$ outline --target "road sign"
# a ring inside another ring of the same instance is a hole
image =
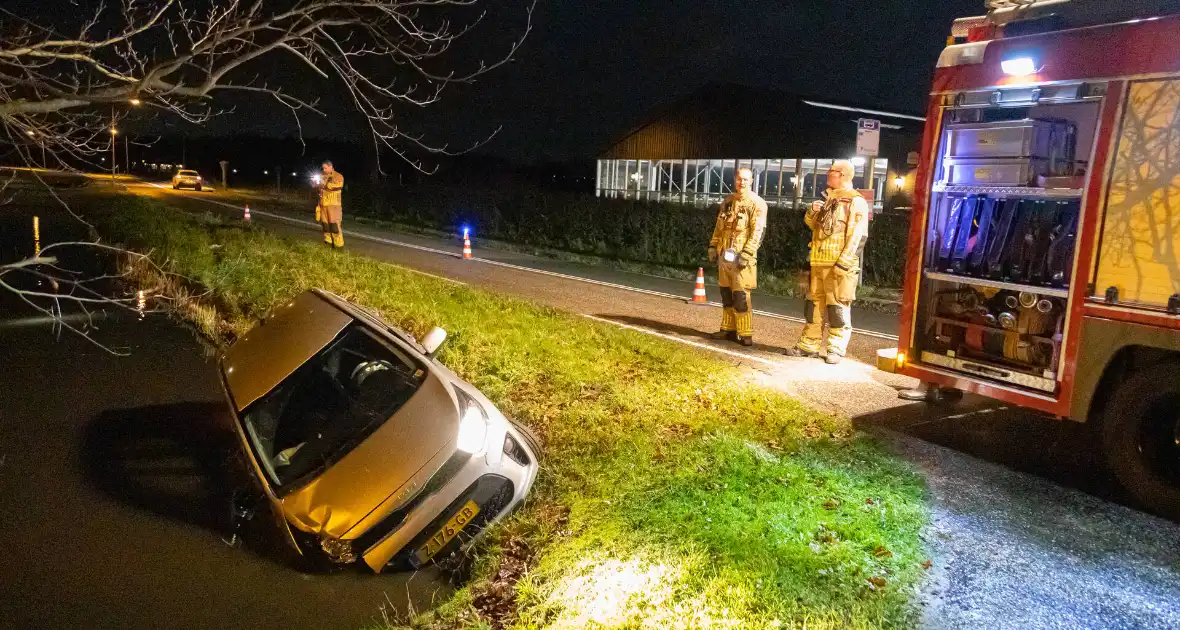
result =
[[[879,154],[880,134],[880,121],[872,119],[860,119],[858,122],[856,154],[860,155],[869,156],[875,156]]]

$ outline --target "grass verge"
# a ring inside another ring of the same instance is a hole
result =
[[[125,197],[101,202],[106,211],[87,211],[106,238],[152,254],[158,262],[216,291],[215,315],[196,319],[212,339],[245,332],[261,314],[308,287],[321,287],[378,310],[390,321],[418,335],[437,323],[452,333],[439,359],[478,387],[506,413],[532,427],[547,444],[541,477],[527,506],[484,540],[468,586],[442,606],[411,621],[414,626],[559,628],[612,627],[748,627],[867,628],[912,627],[915,613],[912,597],[925,560],[919,534],[927,519],[922,480],[909,466],[850,428],[849,422],[811,410],[729,364],[672,343],[438,279],[359,256],[325,250],[316,243],[284,240],[257,229],[164,211],[155,201]]]

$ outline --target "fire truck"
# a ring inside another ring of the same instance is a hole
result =
[[[1180,2],[1084,0],[1000,1],[985,2],[986,15],[956,20],[935,72],[916,183],[915,198],[907,264],[899,347],[881,362],[882,367],[919,379],[923,386],[906,396],[934,400],[942,392],[969,392],[1038,411],[1059,419],[1093,424],[1112,472],[1137,499],[1162,515],[1180,519]]]

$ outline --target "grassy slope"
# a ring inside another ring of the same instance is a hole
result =
[[[518,626],[580,628],[597,622],[614,627],[664,626],[774,626],[773,621],[810,628],[912,626],[911,593],[923,570],[919,532],[926,519],[922,482],[911,469],[850,429],[848,422],[820,414],[753,380],[731,365],[680,346],[513,299],[423,276],[402,268],[217,222],[186,218],[134,198],[103,204],[118,209],[96,215],[106,239],[153,252],[176,271],[217,290],[223,325],[242,333],[259,315],[303,289],[317,285],[379,310],[390,320],[419,335],[436,323],[452,332],[440,359],[487,394],[503,411],[536,429],[547,444],[542,474],[529,506],[488,540],[471,586],[435,613],[434,623],[479,625],[470,602],[503,594],[492,589],[504,545],[529,548],[531,567],[505,598]]]

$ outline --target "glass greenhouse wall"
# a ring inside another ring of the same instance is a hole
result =
[[[835,159],[714,159],[636,160],[610,159],[598,160],[596,193],[599,197],[670,202],[704,205],[720,203],[732,190],[736,168],[750,167],[754,174],[754,189],[772,207],[802,208],[818,197],[826,187],[826,174]],[[881,207],[885,191],[889,164],[887,159],[875,159],[873,188],[876,192],[875,207]],[[856,167],[855,188],[864,189],[866,164],[860,160],[853,160]]]

